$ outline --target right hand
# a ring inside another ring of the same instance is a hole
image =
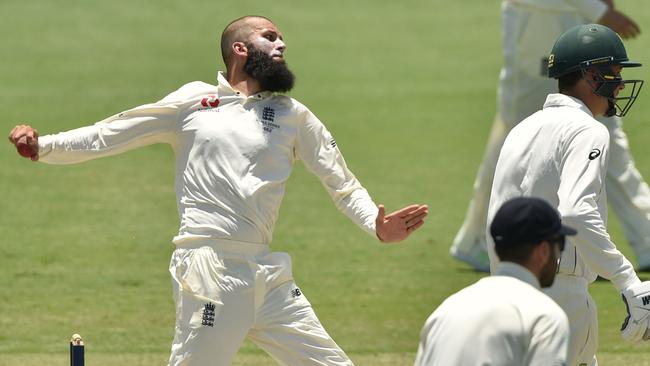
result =
[[[39,157],[38,131],[30,126],[28,125],[18,125],[13,128],[8,137],[9,141],[14,144],[19,154],[24,157],[29,158],[33,161],[37,161]]]
[[[598,22],[599,23],[608,27],[620,35],[621,38],[625,39],[634,38],[640,34],[640,29],[638,25],[630,18],[621,12],[614,9],[612,5],[605,13]]]
[[[629,287],[621,293],[622,299],[626,306],[627,316],[621,327],[621,334],[624,339],[629,342],[633,342],[646,341],[650,340],[650,281],[645,281]]]

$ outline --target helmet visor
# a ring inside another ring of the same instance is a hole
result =
[[[620,74],[615,75],[612,71],[612,66],[631,67],[637,67],[642,65],[639,63],[626,61],[618,63],[611,57],[597,59],[586,61],[580,64],[583,75],[590,74],[596,76],[597,81],[592,87],[595,93],[608,99],[610,108],[605,115],[609,117],[616,115],[620,117],[625,116],[632,106],[639,94],[644,82],[643,80],[624,80]]]
[[[620,90],[617,96],[613,97],[613,102],[616,108],[616,112],[615,115],[620,117],[625,116],[635,102],[644,82],[643,80],[623,80],[624,89]]]

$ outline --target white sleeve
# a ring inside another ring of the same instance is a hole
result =
[[[558,196],[560,201],[559,209],[566,224],[573,227],[578,231],[577,235],[571,238],[577,249],[579,255],[591,270],[602,277],[608,279],[621,291],[639,281],[632,265],[615,246],[606,230],[605,222],[597,206],[607,204],[604,192],[604,183],[607,165],[609,142],[609,137],[606,127],[594,124],[594,128],[585,129],[577,133],[563,150],[564,157],[559,157],[560,161],[564,161],[564,165],[560,167],[560,185],[558,191]],[[568,263],[560,263],[561,268]],[[600,152],[598,157],[596,149]]]
[[[92,125],[56,134],[39,137],[39,161],[51,164],[71,164],[116,154],[139,147],[157,143],[173,143],[175,129],[177,124],[178,108],[177,104],[161,102],[140,106],[113,116]]]
[[[589,22],[594,23],[598,22],[602,17],[608,9],[608,5],[601,0],[566,0],[569,4],[575,8],[577,12]]]
[[[355,223],[371,235],[375,236],[375,220],[378,212],[378,208],[367,192],[353,174],[347,167],[343,157],[339,150],[333,137],[317,117],[305,107],[299,119],[298,125],[296,149],[297,156],[303,161],[307,169],[318,177],[335,203],[338,209],[348,216]]]

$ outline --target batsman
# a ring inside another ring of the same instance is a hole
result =
[[[353,365],[348,357],[326,332],[305,296],[293,280],[291,258],[287,253],[269,251],[269,246],[288,178],[295,162],[299,160],[318,177],[338,208],[363,230],[383,242],[401,242],[421,226],[428,210],[426,205],[411,205],[387,215],[382,205],[378,206],[348,168],[331,133],[307,107],[282,93],[292,90],[294,78],[284,59],[286,48],[282,33],[272,21],[262,16],[247,16],[232,21],[221,34],[221,49],[226,71],[218,74],[218,85],[192,81],[157,102],[133,108],[86,127],[41,137],[30,125],[18,125],[10,134],[9,139],[23,156],[50,164],[69,164],[116,154],[142,146],[158,143],[171,144],[176,160],[175,186],[180,225],[169,268],[171,274],[176,305],[176,325],[169,366],[224,366],[230,364],[244,339],[248,337],[282,365]]]
[[[510,132],[500,153],[491,194],[488,216],[489,223],[501,205],[510,198],[521,195],[539,197],[553,204],[563,216],[563,221],[577,230],[577,235],[570,238],[559,260],[558,272],[554,284],[545,291],[565,312],[570,320],[569,366],[597,365],[598,323],[596,307],[586,288],[599,276],[610,280],[619,291],[629,314],[622,323],[621,334],[626,341],[649,341],[650,301],[645,300],[650,294],[650,282],[641,282],[632,265],[615,246],[606,230],[607,220],[607,205],[605,181],[609,152],[609,130],[594,118],[600,116],[623,116],[628,112],[639,94],[643,81],[623,79],[622,69],[642,66],[629,60],[621,39],[614,31],[602,25],[590,24],[571,28],[558,38],[549,57],[548,68],[549,76],[558,80],[559,93],[548,94],[542,109],[524,120]],[[500,265],[492,243],[488,244],[492,272]]]

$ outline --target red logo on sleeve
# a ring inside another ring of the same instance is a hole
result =
[[[201,106],[215,108],[219,105],[220,102],[215,95],[209,95],[208,97],[204,98],[201,101]]]

